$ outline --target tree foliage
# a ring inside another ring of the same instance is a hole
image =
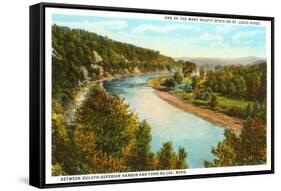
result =
[[[176,85],[176,80],[175,82],[174,78],[168,78],[166,79],[165,79],[161,85],[164,86],[168,87],[170,89],[174,88]]]
[[[151,160],[153,160],[154,155],[151,151],[151,144],[150,146],[151,138],[151,128],[147,122],[143,121],[136,130],[135,135],[135,140],[130,154],[127,158],[129,159],[127,161],[132,171],[149,170],[151,170],[155,167],[150,165]]]
[[[213,108],[217,107],[218,103],[218,99],[216,94],[214,93],[212,93],[210,99],[210,106]]]
[[[60,176],[67,175],[64,171],[63,166],[59,163],[55,163],[52,167],[52,176]]]
[[[205,86],[212,88],[212,90],[226,96],[252,100],[264,101],[266,94],[266,63],[261,63],[263,64],[259,64],[240,66],[228,66],[222,67],[216,70],[211,70],[207,72],[206,77]]]
[[[172,143],[170,142],[165,142],[162,147],[158,153],[157,155],[158,159],[158,165],[160,169],[165,169],[165,170],[173,168],[174,165],[175,167],[176,158],[176,154],[173,150]]]
[[[139,122],[138,117],[130,111],[124,100],[116,96],[109,96],[100,88],[97,86],[92,88],[89,98],[83,104],[78,111],[75,124],[70,126],[66,124],[64,120],[63,109],[57,101],[53,102],[52,148],[52,163],[53,165],[52,172],[54,176],[69,174],[67,175],[79,174],[102,173],[153,170],[172,169],[178,169],[187,168],[186,160],[187,154],[183,148],[180,148],[177,156],[173,150],[172,143],[164,144],[162,150],[158,156],[151,151],[151,126],[145,121]],[[164,160],[172,161],[169,164],[162,161]],[[173,153],[170,156],[167,152]]]
[[[125,43],[118,42],[91,32],[78,29],[71,29],[67,27],[63,27],[56,25],[52,25],[52,46],[53,50],[52,55],[52,77],[53,85],[52,90],[53,97],[63,105],[73,98],[72,96],[74,91],[82,84],[89,80],[97,80],[109,76],[139,72],[169,71],[170,70],[179,64],[169,57],[162,55],[157,51],[146,49]]]
[[[176,71],[173,77],[174,77],[174,81],[175,80],[177,84],[181,84],[183,80],[183,73],[182,75],[181,71]]]
[[[173,147],[171,142],[165,142],[167,143],[163,143],[163,145],[159,152],[157,154],[158,169],[166,169],[164,170],[173,169],[185,169],[188,167],[185,161],[187,156],[187,153],[184,148],[179,148],[178,154],[177,154],[173,151]]]
[[[205,161],[205,166],[208,167],[236,166],[249,165],[266,164],[266,127],[263,121],[258,118],[249,118],[245,123],[242,131],[239,137],[229,130],[225,130],[225,138],[222,142],[218,143],[217,147],[212,149],[212,153],[217,157],[212,161]]]
[[[196,71],[196,64],[192,62],[188,61],[184,62],[182,64],[182,71],[185,77],[189,76],[194,72]]]

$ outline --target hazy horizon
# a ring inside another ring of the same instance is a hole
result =
[[[266,59],[265,55],[264,57],[262,56],[248,56],[232,57],[226,57],[218,56],[220,57],[215,56],[211,57],[213,56],[181,56],[179,57],[173,57],[174,59],[189,58],[198,58],[202,59],[200,58],[205,59],[213,58],[222,59],[235,59],[250,58],[265,59]]]

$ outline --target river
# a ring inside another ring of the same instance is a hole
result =
[[[131,77],[128,77],[106,81],[102,84],[105,90],[111,95],[117,94],[125,99],[125,101],[129,106],[132,111],[136,113],[141,120],[146,120],[151,126],[152,130],[152,143],[151,141],[152,150],[155,154],[161,147],[163,142],[171,141],[176,152],[179,147],[184,147],[188,153],[187,161],[189,168],[197,168],[204,167],[204,161],[214,159],[214,157],[211,153],[211,148],[216,146],[218,142],[224,138],[223,132],[224,132],[223,128],[219,127],[192,114],[183,111],[171,105],[157,96],[152,88],[147,85],[147,81],[152,78],[159,76],[159,74],[149,74]]]

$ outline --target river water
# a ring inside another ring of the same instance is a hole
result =
[[[216,146],[218,142],[224,138],[223,132],[224,132],[223,128],[219,127],[192,114],[183,111],[171,105],[157,96],[154,89],[153,89],[147,85],[147,81],[152,78],[160,76],[156,74],[149,74],[145,75],[116,79],[103,82],[104,89],[111,95],[118,95],[126,99],[125,101],[133,112],[137,114],[140,120],[146,120],[150,125],[152,129],[152,150],[155,154],[161,147],[163,142],[171,141],[176,152],[179,147],[184,147],[188,153],[187,161],[189,168],[197,168],[204,167],[204,161],[214,159],[214,157],[211,153],[211,148]]]

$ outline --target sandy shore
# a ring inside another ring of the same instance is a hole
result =
[[[221,127],[225,128],[230,129],[236,133],[240,133],[243,127],[243,125],[242,120],[237,118],[228,116],[224,114],[213,111],[209,109],[201,108],[193,105],[193,104],[185,102],[173,95],[167,92],[157,91],[156,90],[156,95],[158,96],[172,105],[182,110],[193,114],[210,122],[220,126]]]

